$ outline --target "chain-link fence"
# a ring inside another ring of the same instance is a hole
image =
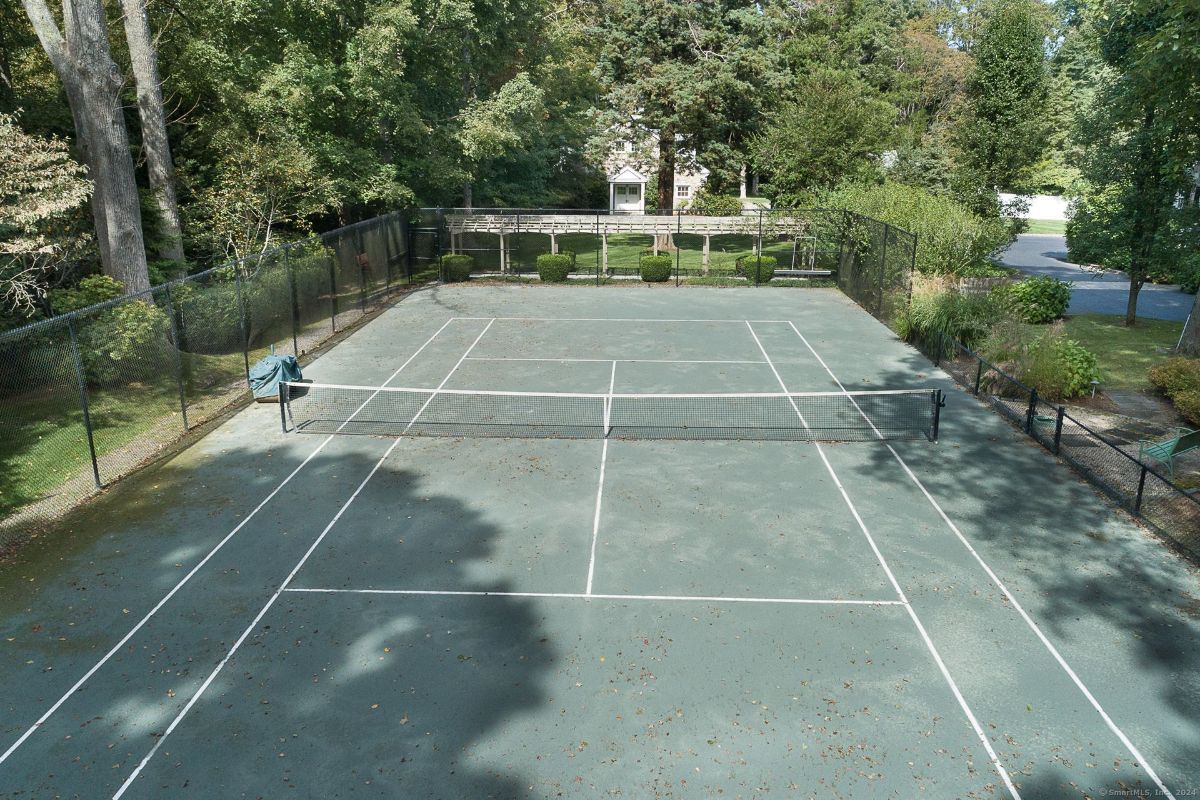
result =
[[[915,343],[920,350],[970,392],[989,404],[1048,450],[1068,463],[1113,500],[1156,530],[1193,559],[1200,559],[1200,498],[1175,485],[1155,468],[1138,460],[1138,444],[1112,439],[1069,414],[1064,406],[1054,406],[1039,398],[1036,388],[1024,385],[949,336],[935,333],[919,337]]]
[[[448,278],[445,255],[471,255],[471,276],[526,279],[536,274],[537,255],[555,252],[573,255],[572,279],[597,283],[639,278],[641,256],[656,254],[672,259],[672,282],[729,285],[834,282],[868,310],[886,319],[908,296],[916,237],[883,223],[840,210],[750,210],[733,217],[706,216],[676,210],[635,214],[566,209],[425,209],[373,219],[273,249],[140,293],[0,334],[0,423],[5,431],[0,456],[0,549],[153,457],[188,432],[248,397],[248,367],[273,350],[300,357],[381,307],[397,288]]]
[[[248,397],[247,368],[271,350],[300,357],[380,307],[393,291],[437,275],[415,256],[413,242],[418,230],[406,214],[391,214],[300,241],[132,295],[0,334],[0,541],[0,549],[21,538],[86,497],[149,460],[188,432]]]
[[[890,225],[841,210],[821,209],[753,209],[734,216],[713,216],[676,209],[630,213],[580,209],[474,208],[428,212],[421,224],[429,260],[438,254],[470,256],[469,273],[474,278],[526,280],[536,275],[539,254],[569,254],[573,263],[570,281],[600,283],[639,279],[643,256],[662,256],[672,260],[670,281],[681,284],[718,285],[773,284],[838,285],[865,307],[888,317],[908,300],[916,238]]]

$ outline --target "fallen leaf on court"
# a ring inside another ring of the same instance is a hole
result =
[[[377,703],[371,705],[371,709],[374,710],[379,708],[379,704]]]

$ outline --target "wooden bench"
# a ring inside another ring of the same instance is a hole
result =
[[[1143,461],[1147,458],[1167,465],[1169,478],[1174,482],[1174,459],[1186,452],[1200,448],[1200,430],[1191,430],[1184,428],[1177,428],[1171,437],[1162,441],[1142,440],[1139,445],[1139,460]]]

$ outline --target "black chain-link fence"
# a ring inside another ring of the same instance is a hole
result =
[[[736,216],[710,216],[679,209],[628,213],[580,209],[475,208],[425,212],[421,224],[426,259],[435,259],[437,254],[471,256],[470,275],[474,278],[525,280],[537,275],[537,256],[556,252],[572,257],[571,281],[599,283],[639,279],[641,257],[655,254],[672,259],[671,281],[680,284],[727,285],[800,283],[839,286],[867,309],[888,318],[908,300],[916,241],[912,234],[875,220],[837,209],[753,209]]]
[[[373,219],[283,246],[140,293],[0,334],[0,468],[0,549],[177,443],[184,434],[247,398],[247,369],[272,350],[300,357],[379,308],[397,288],[448,278],[444,255],[472,255],[472,276],[529,277],[536,274],[537,255],[554,251],[574,256],[573,279],[598,283],[638,277],[641,255],[657,253],[672,258],[674,283],[748,284],[825,281],[838,286],[872,313],[886,319],[908,299],[915,245],[913,235],[877,221],[839,210],[751,210],[734,217],[715,217],[671,211],[630,214],[563,209],[425,209]]]
[[[969,391],[989,404],[1051,452],[1065,461],[1117,503],[1171,541],[1177,548],[1194,559],[1200,559],[1200,498],[1175,485],[1155,467],[1138,460],[1139,443],[1121,441],[1100,433],[1067,412],[1065,407],[1051,405],[1039,398],[1035,388],[1024,385],[949,336],[936,333],[920,337],[915,343],[919,349]]]
[[[146,291],[0,334],[0,548],[15,542],[91,494],[143,464],[191,430],[248,397],[247,368],[272,350],[300,357],[381,307],[392,292],[438,274],[416,257],[413,241],[419,231],[407,214],[391,214],[277,248]]]

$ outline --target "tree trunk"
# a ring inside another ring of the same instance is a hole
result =
[[[673,208],[675,167],[677,154],[674,129],[666,126],[660,131],[658,147],[658,183],[657,210],[669,212]],[[658,250],[673,251],[675,248],[672,235],[669,233],[656,235],[655,248]]]
[[[1138,295],[1143,284],[1144,280],[1134,280],[1131,275],[1124,325],[1128,327],[1134,326],[1136,322],[1136,312]]]
[[[161,222],[160,239],[156,254],[163,259],[180,262],[184,261],[180,216],[176,195],[173,163],[166,127],[156,50],[152,37],[144,0],[121,0],[124,26],[136,88],[143,147],[145,153],[149,186],[153,193]]]
[[[1200,292],[1197,292],[1193,306],[1188,320],[1185,324],[1185,328],[1180,343],[1180,353],[1200,358]]]
[[[32,26],[66,90],[76,128],[78,143],[94,184],[92,208],[102,265],[105,273],[121,282],[128,293],[144,291],[149,285],[136,181],[119,95],[122,79],[110,53],[102,0],[78,0],[68,5],[64,17],[65,39],[44,0],[22,0]]]
[[[473,184],[470,182],[465,182],[463,188],[463,204],[464,209],[470,211],[473,207]]]

